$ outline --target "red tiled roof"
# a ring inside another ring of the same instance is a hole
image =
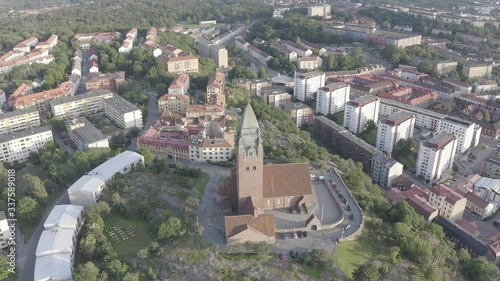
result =
[[[460,194],[441,184],[437,185],[436,185],[431,188],[431,192],[441,197],[445,197],[445,200],[451,204],[454,204],[459,200],[463,198]]]
[[[490,203],[472,192],[468,192],[465,196],[465,197],[467,200],[469,202],[473,204],[482,209],[485,209]]]

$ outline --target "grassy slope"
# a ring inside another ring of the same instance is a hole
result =
[[[114,246],[115,250],[120,258],[127,258],[135,256],[140,249],[145,248],[150,245],[153,240],[153,236],[150,230],[149,224],[146,220],[134,218],[126,218],[122,216],[113,214],[105,220],[106,230],[108,230],[115,226],[125,229],[129,227],[135,232],[135,236],[129,236],[128,240],[115,243],[113,239],[108,236],[110,240]]]
[[[363,237],[355,241],[343,242],[337,246],[334,255],[335,260],[342,271],[346,277],[351,278],[353,271],[361,265],[373,258],[377,255],[377,251],[376,246],[373,240],[367,237]]]

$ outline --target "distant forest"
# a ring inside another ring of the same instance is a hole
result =
[[[90,7],[89,1],[85,1],[85,4],[53,11],[49,13],[12,17],[0,17],[0,24],[2,31],[0,35],[0,50],[7,50],[20,41],[31,36],[36,36],[43,40],[52,33],[58,34],[62,41],[66,41],[76,33],[84,33],[102,31],[127,31],[133,27],[144,30],[151,26],[160,27],[171,27],[180,22],[189,24],[198,22],[202,20],[216,20],[222,23],[249,22],[254,19],[264,17],[271,17],[273,7],[264,4],[259,0],[167,0],[94,0]],[[44,1],[18,0],[17,5],[38,3],[42,4],[78,2],[80,0],[48,0]],[[0,0],[0,5],[12,4],[13,0]]]
[[[452,7],[460,5],[469,5],[474,2],[471,0],[360,0],[359,2],[363,3],[378,4],[402,4],[406,5],[410,4],[415,6],[434,7]]]

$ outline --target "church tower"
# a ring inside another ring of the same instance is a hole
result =
[[[263,160],[264,152],[258,122],[252,107],[249,102],[244,111],[239,131],[237,147],[237,157],[236,161],[237,177],[237,181],[238,211],[240,211],[245,202],[251,197],[254,206],[262,208],[263,200]]]

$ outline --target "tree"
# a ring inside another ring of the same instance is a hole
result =
[[[139,278],[139,273],[135,272],[133,273],[129,272],[124,276],[123,281],[137,281],[141,280]]]
[[[353,273],[353,280],[356,281],[376,281],[379,279],[380,275],[379,271],[378,271],[377,267],[370,263],[365,263],[357,268]]]
[[[65,122],[59,117],[54,117],[50,119],[50,122],[53,128],[58,132],[67,132],[67,128]]]
[[[258,70],[257,75],[257,77],[263,79],[267,79],[267,72],[265,68],[264,67],[260,67]]]
[[[500,270],[492,263],[487,260],[483,257],[478,258],[474,258],[467,261],[462,264],[462,270],[463,274],[471,280],[480,281],[493,281],[498,280],[498,276],[500,276]]]
[[[7,257],[3,256],[5,255],[0,255],[0,281],[7,280],[13,280],[11,279],[15,276],[9,271],[10,269],[10,268]]]
[[[481,110],[481,112],[483,115],[483,121],[486,122],[491,122],[491,115],[489,111],[485,110]]]
[[[73,277],[75,281],[100,281],[99,276],[99,269],[92,262],[88,262],[79,266],[77,271],[74,273],[74,277]]]
[[[116,259],[113,259],[108,265],[108,269],[110,280],[119,281],[125,280],[124,279],[125,275],[127,274],[128,268],[127,264],[123,263]]]
[[[142,130],[136,127],[134,127],[130,129],[129,133],[132,138],[136,138],[139,134],[141,131]]]
[[[426,61],[421,62],[417,67],[417,70],[420,72],[426,73],[428,74],[432,72],[433,68],[433,67],[432,63],[426,60]]]
[[[180,237],[184,235],[186,230],[185,229],[182,223],[179,218],[173,217],[169,217],[166,222],[163,222],[159,227],[158,234],[160,239],[168,239],[178,237]]]
[[[154,159],[154,157],[150,149],[146,147],[142,147],[137,150],[137,153],[141,154],[144,158],[144,161],[146,165],[148,165],[152,163]]]
[[[19,201],[18,210],[18,214],[20,218],[26,222],[31,223],[36,223],[38,221],[40,214],[40,210],[38,202],[34,199],[28,196],[24,197],[22,197]]]
[[[86,207],[85,211],[87,216],[96,215],[101,216],[99,217],[105,218],[109,216],[111,212],[111,209],[108,203],[103,201],[99,201],[99,202],[93,204]]]
[[[45,203],[48,197],[47,191],[46,190],[44,184],[39,177],[31,175],[32,174],[26,174],[22,177],[22,181],[28,195],[33,197],[42,203]]]

